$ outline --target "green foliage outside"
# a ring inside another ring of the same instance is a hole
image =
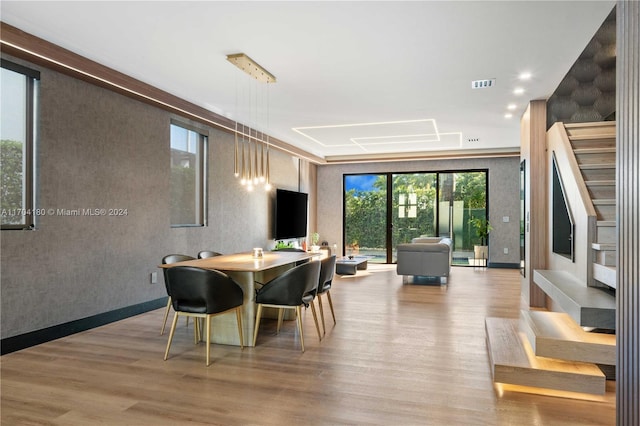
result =
[[[411,241],[412,238],[422,235],[433,236],[437,235],[436,200],[437,190],[436,173],[393,174],[392,220],[393,226],[392,237],[394,245]],[[373,190],[367,191],[352,189],[345,193],[345,242],[347,247],[357,245],[361,249],[380,249],[386,247],[386,210],[387,194],[386,175],[380,175],[373,185]],[[455,185],[449,194],[441,193],[441,219],[448,221],[448,213],[442,210],[451,200],[457,206],[462,206],[461,216],[454,228],[455,239],[453,247],[457,250],[472,250],[474,244],[479,244],[481,239],[470,221],[470,217],[485,218],[486,196],[486,174],[482,172],[455,173]],[[415,197],[415,205],[408,201],[408,193]],[[400,204],[400,194],[404,194],[404,209]],[[413,205],[415,215],[407,213]],[[440,223],[441,228],[447,229],[447,223]],[[400,217],[402,209],[404,217]]]
[[[20,212],[24,207],[22,202],[23,200],[23,142],[12,140],[0,140],[0,181],[1,179],[0,208],[6,212]],[[2,224],[20,224],[24,221],[22,214],[2,214]]]
[[[171,203],[170,210],[171,224],[175,225],[188,224],[195,224],[196,218],[196,212],[195,185],[196,173],[195,168],[178,166],[173,165],[171,168],[171,180],[170,197]]]

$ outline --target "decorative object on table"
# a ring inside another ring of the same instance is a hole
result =
[[[474,228],[477,236],[480,240],[480,245],[474,245],[474,259],[481,259],[483,266],[488,259],[488,237],[490,232],[493,228],[489,222],[486,218],[479,218],[471,217],[469,221],[470,226]]]
[[[253,248],[253,258],[255,259],[259,259],[263,257],[263,249],[261,248]]]
[[[311,244],[312,242],[311,251],[313,252],[317,252],[320,250],[320,246],[318,245],[319,239],[320,238],[319,233],[315,232],[312,234],[311,235]]]

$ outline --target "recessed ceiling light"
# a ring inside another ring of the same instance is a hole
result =
[[[515,110],[517,108],[516,104],[512,104],[514,103],[510,104],[507,107],[508,110]]]
[[[522,80],[529,80],[532,76],[530,72],[523,72],[519,75],[519,79]]]
[[[504,116],[504,118],[508,119],[512,118],[513,115],[510,113],[506,113]]]
[[[522,95],[524,93],[524,89],[519,87],[519,88],[514,89],[513,93],[517,95]]]

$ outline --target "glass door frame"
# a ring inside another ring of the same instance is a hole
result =
[[[440,174],[453,174],[483,172],[485,173],[485,217],[489,220],[489,169],[485,168],[475,168],[473,169],[413,171],[348,173],[343,174],[343,192],[342,239],[342,252],[346,254],[346,198],[345,196],[346,180],[349,176],[370,175],[386,176],[386,222],[385,226],[386,232],[386,264],[393,264],[393,223],[393,176],[405,174],[436,174],[436,194],[435,213],[436,222],[435,231],[436,237],[440,237],[440,225],[439,221],[440,209],[440,197],[441,193],[440,182]]]

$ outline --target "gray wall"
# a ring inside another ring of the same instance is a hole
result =
[[[520,216],[519,197],[519,157],[497,158],[392,162],[369,163],[319,166],[317,176],[318,181],[317,188],[318,205],[317,216],[318,230],[322,240],[337,244],[340,252],[343,239],[342,219],[343,215],[343,175],[355,173],[407,172],[450,171],[472,169],[489,169],[489,218],[494,229],[490,234],[490,249],[489,262],[494,263],[504,263],[519,264],[519,220]],[[503,216],[509,216],[509,223],[502,223]],[[504,254],[505,246],[508,250],[509,254]]]
[[[46,209],[113,208],[127,209],[127,216],[114,217],[40,216],[35,231],[1,231],[1,337],[5,338],[152,300],[166,296],[162,276],[157,267],[164,255],[171,253],[195,254],[205,249],[229,253],[249,250],[253,247],[269,247],[271,234],[270,195],[260,189],[248,194],[233,176],[233,140],[232,135],[192,122],[209,136],[209,194],[208,227],[170,229],[169,214],[169,182],[170,170],[169,121],[179,117],[154,107],[41,67],[7,56],[11,60],[41,71],[39,138],[37,149],[37,207]],[[271,179],[276,187],[298,190],[298,159],[272,150]],[[316,168],[302,163],[301,190],[309,191]],[[150,273],[158,271],[158,284],[150,285]]]

